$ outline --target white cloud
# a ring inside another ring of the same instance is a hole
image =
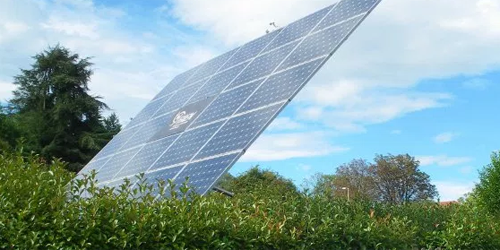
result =
[[[13,89],[14,90],[15,90],[15,86],[13,84],[6,82],[4,82],[0,81],[0,103],[5,100],[11,97]]]
[[[477,78],[476,79],[470,80],[463,83],[462,84],[463,87],[467,89],[480,90],[485,90],[491,83],[491,81],[485,79]]]
[[[310,165],[300,164],[299,165],[296,169],[300,171],[307,172],[308,172],[313,168]]]
[[[398,135],[402,133],[402,131],[400,130],[394,130],[390,132],[392,133],[390,134]]]
[[[419,156],[415,157],[420,161],[420,165],[423,166],[437,165],[438,166],[445,167],[454,166],[470,162],[472,161],[472,159],[468,157],[450,157],[446,155],[440,155],[436,156]]]
[[[292,130],[296,130],[304,128],[304,125],[291,119],[290,117],[277,117],[271,124],[268,129],[271,131],[277,131]]]
[[[441,144],[450,142],[458,136],[458,134],[457,133],[449,132],[445,132],[440,134],[439,134],[434,137],[433,140],[436,143]]]
[[[202,63],[218,55],[217,54],[214,50],[203,46],[192,45],[190,46],[180,46],[174,49],[174,55],[175,55],[186,64],[192,67],[193,67]]]
[[[17,22],[15,21],[13,22],[8,21],[4,23],[2,25],[6,32],[12,34],[19,34],[27,31],[30,27],[26,24],[22,22]]]
[[[381,123],[403,116],[408,113],[445,106],[452,96],[445,93],[427,93],[411,92],[389,93],[394,91],[384,91],[380,88],[376,89],[372,88],[356,88],[356,91],[352,88],[342,91],[344,83],[339,84],[334,83],[316,85],[306,89],[299,97],[299,106],[297,109],[297,114],[299,118],[307,120],[319,121],[327,126],[343,132],[363,132],[365,125]],[[328,100],[326,93],[331,93],[332,98]]]
[[[78,36],[84,38],[89,38],[94,40],[100,37],[96,29],[98,25],[96,22],[88,21],[84,23],[83,21],[68,22],[58,17],[53,17],[48,18],[50,19],[46,22],[41,24],[42,27],[49,30],[63,33],[67,35],[74,36]]]
[[[306,132],[304,133],[291,133],[269,134],[264,134],[252,145],[241,159],[242,162],[254,162],[275,161],[296,158],[312,157],[328,155],[334,153],[343,152],[349,150],[348,148],[331,145],[329,135],[324,132]]]
[[[436,187],[440,195],[440,200],[443,201],[455,201],[460,198],[469,193],[472,191],[475,185],[471,182],[463,182],[441,181],[436,181],[432,183],[437,186]]]
[[[467,166],[463,167],[459,169],[460,173],[467,175],[472,173],[474,169],[472,166]]]

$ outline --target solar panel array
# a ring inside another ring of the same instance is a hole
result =
[[[93,170],[97,171],[96,178],[100,186],[118,187],[127,178],[135,182],[137,174],[144,173],[149,183],[153,183],[159,179],[172,179],[178,186],[189,176],[189,185],[193,186],[198,193],[205,194],[236,161],[279,113],[376,6],[380,0],[343,0],[335,4],[261,37],[200,65],[177,76],[118,134],[99,152],[77,176],[79,178]]]

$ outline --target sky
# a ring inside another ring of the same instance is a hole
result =
[[[360,158],[372,161],[376,154],[410,154],[420,161],[421,169],[430,175],[439,192],[441,200],[454,200],[471,191],[478,179],[478,171],[489,163],[491,153],[500,149],[498,127],[500,120],[498,115],[500,83],[500,2],[496,0],[384,0],[270,126],[231,170],[231,174],[239,174],[257,164],[293,180],[300,186],[317,173],[332,174],[339,165]],[[0,102],[8,101],[14,88],[13,77],[32,64],[32,56],[58,43],[85,57],[92,57],[94,73],[90,85],[92,93],[100,96],[117,113],[124,124],[132,118],[177,74],[265,34],[270,22],[283,26],[337,1],[333,0],[67,0],[0,0]]]

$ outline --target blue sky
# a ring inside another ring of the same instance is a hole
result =
[[[299,185],[316,173],[334,173],[336,166],[356,158],[373,159],[376,154],[390,154],[408,153],[418,158],[424,171],[429,173],[443,200],[453,200],[471,190],[477,179],[477,171],[488,163],[491,152],[500,149],[497,125],[500,121],[496,111],[499,104],[500,55],[500,2],[493,0],[406,0],[384,0],[379,6],[248,151],[230,172],[237,175],[256,163],[294,180]],[[281,26],[331,4],[336,0],[150,0],[146,1],[124,0],[2,0],[0,4],[0,101],[9,100],[13,88],[12,77],[31,64],[30,57],[48,46],[59,43],[84,56],[93,56],[95,73],[90,86],[93,93],[103,97],[125,123],[139,111],[175,75],[215,56],[264,34],[270,21],[274,21]]]

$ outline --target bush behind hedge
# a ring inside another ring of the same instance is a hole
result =
[[[71,182],[73,175],[63,169],[63,163],[56,161],[49,164],[42,163],[37,156],[25,157],[18,155],[0,155],[0,248],[7,249],[401,249],[440,248],[457,249],[500,249],[500,227],[494,218],[472,204],[441,206],[431,203],[410,204],[402,206],[392,206],[361,201],[334,200],[328,197],[303,194],[268,197],[266,190],[250,190],[231,199],[215,193],[205,197],[187,194],[187,186],[179,193],[173,189],[167,189],[165,183],[160,183],[162,190],[174,197],[169,199],[155,199],[150,193],[151,187],[143,185],[131,192],[127,182],[118,190],[97,188],[91,177]],[[91,198],[83,198],[82,194],[90,194]]]

